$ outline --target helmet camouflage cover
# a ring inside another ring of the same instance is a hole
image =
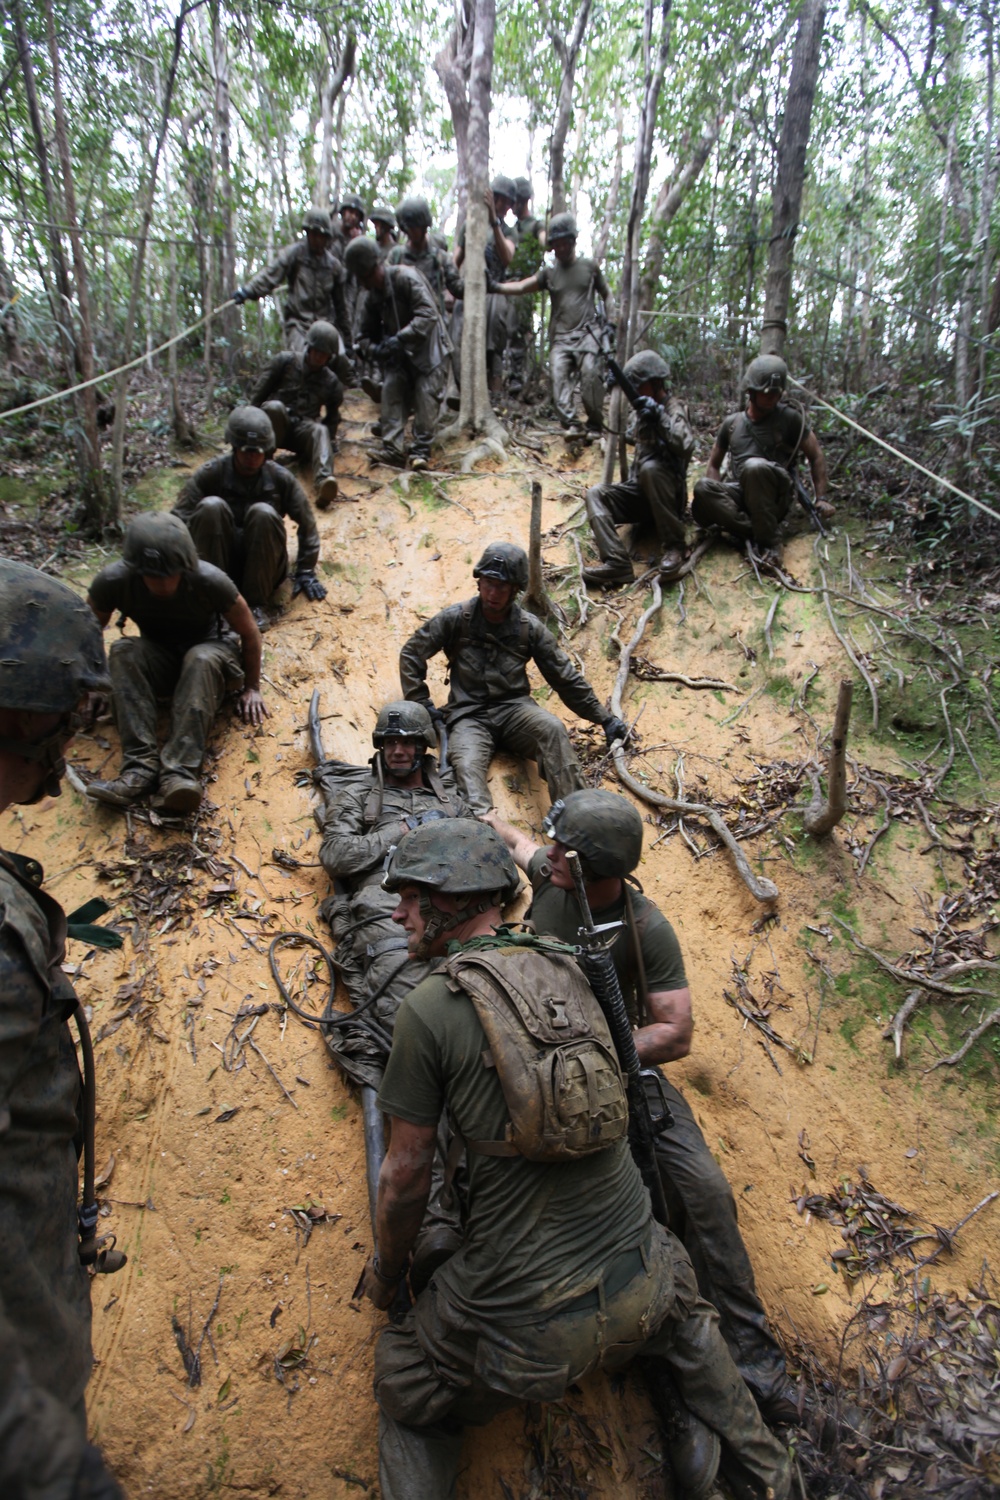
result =
[[[578,234],[577,224],[574,216],[566,211],[552,216],[548,226],[548,242],[550,246],[555,240],[563,238],[576,238]]]
[[[517,194],[514,182],[510,177],[499,173],[490,183],[490,188],[494,195],[502,196],[512,203],[516,201]]]
[[[418,827],[406,836],[391,854],[383,881],[384,890],[399,891],[404,885],[415,884],[460,897],[495,896],[501,905],[511,899],[519,888],[519,877],[511,855],[494,829],[472,818],[438,820]]]
[[[390,228],[395,229],[397,225],[397,217],[395,211],[388,205],[377,204],[370,209],[369,217],[372,221],[387,224]]]
[[[366,207],[363,199],[358,194],[351,192],[347,192],[342,195],[339,205],[339,210],[341,213],[346,209],[355,210],[361,217],[363,222],[366,217]]]
[[[348,273],[360,279],[369,274],[381,263],[379,248],[373,239],[359,235],[348,244],[344,253],[344,264]]]
[[[426,752],[432,750],[436,744],[435,732],[429,713],[423,705],[405,699],[387,703],[380,712],[372,736],[372,744],[380,749],[386,738],[412,739],[421,741]]]
[[[489,544],[483,553],[473,571],[474,578],[487,577],[512,584],[517,591],[523,590],[528,584],[528,555],[517,545],[505,542]]]
[[[272,425],[267,413],[259,408],[248,406],[239,406],[232,411],[227,422],[225,432],[225,440],[235,449],[268,453],[275,449],[275,437]]]
[[[198,568],[198,555],[188,527],[179,517],[168,513],[157,513],[137,516],[128,524],[123,543],[123,560],[134,571],[146,576],[167,577]]]
[[[309,328],[306,339],[307,349],[317,349],[331,356],[339,354],[340,346],[338,332],[334,326],[325,320],[317,320]]]
[[[304,214],[302,227],[305,232],[312,230],[320,233],[331,239],[333,232],[331,219],[329,213],[322,209],[313,207]]]
[[[567,849],[579,852],[584,875],[589,879],[623,877],[635,869],[641,856],[643,837],[642,819],[635,806],[622,796],[608,791],[584,789],[573,793],[552,805],[543,823],[545,834]]]
[[[88,604],[64,584],[26,565],[0,558],[0,706],[26,712],[67,714],[87,692],[110,692],[101,627]]]
[[[639,385],[647,381],[661,381],[665,383],[669,380],[670,372],[667,363],[654,350],[644,350],[633,355],[624,366],[624,373],[634,384]]]
[[[743,385],[746,391],[758,392],[785,391],[788,375],[787,365],[783,359],[776,355],[763,355],[753,360],[744,374]]]
[[[423,196],[411,196],[404,199],[400,204],[396,212],[396,218],[401,228],[405,230],[409,228],[421,228],[430,229],[432,222],[432,218],[428,202]]]

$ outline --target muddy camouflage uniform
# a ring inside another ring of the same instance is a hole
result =
[[[290,449],[311,468],[317,486],[332,475],[332,455],[336,448],[336,433],[343,396],[343,386],[329,363],[317,369],[308,366],[305,355],[284,351],[273,358],[252,393],[249,404],[267,412],[274,429],[277,447]],[[320,419],[324,407],[327,415]]]
[[[668,1363],[690,1409],[731,1444],[745,1470],[782,1500],[790,1493],[787,1459],[779,1442],[768,1433],[719,1335],[715,1310],[699,1298],[691,1264],[677,1238],[651,1221],[649,1201],[625,1140],[580,1159],[544,1162],[470,1152],[466,1239],[461,1249],[439,1268],[401,1325],[385,1327],[375,1350],[375,1392],[379,1407],[380,1484],[383,1500],[444,1500],[454,1496],[464,1425],[484,1425],[502,1411],[527,1402],[560,1400],[572,1384],[594,1369],[620,1370],[637,1355],[659,1355]],[[378,1101],[385,1113],[419,1126],[435,1126],[445,1106],[465,1140],[503,1141],[509,1116],[496,1068],[485,1067],[486,1037],[473,1006],[443,974],[432,974],[407,997],[398,1013],[392,1051]],[[534,954],[535,968],[525,994],[560,994],[557,960]],[[512,950],[498,947],[491,956],[498,968]]]
[[[809,438],[811,429],[800,411],[782,403],[755,422],[743,411],[725,417],[715,442],[730,457],[732,477],[728,480],[700,479],[695,484],[692,505],[693,518],[703,528],[715,523],[741,541],[752,539],[762,546],[774,545],[780,525],[790,509],[794,495],[794,462],[803,442]]]
[[[295,521],[299,535],[295,573],[314,572],[321,547],[315,516],[304,490],[287,470],[268,459],[258,473],[244,479],[236,471],[231,453],[201,465],[184,485],[172,512],[187,523],[200,557],[229,575],[250,606],[266,606],[289,572],[284,517]]]
[[[562,427],[571,428],[577,424],[574,391],[577,380],[590,428],[600,431],[603,426],[603,362],[597,318],[595,292],[607,306],[611,299],[610,290],[598,262],[579,255],[570,265],[543,265],[537,272],[539,287],[551,295],[551,310],[549,327],[550,367],[554,402]]]
[[[336,325],[349,357],[353,347],[352,327],[345,297],[346,278],[342,260],[334,248],[326,247],[318,257],[311,254],[306,239],[301,239],[281,250],[274,262],[257,273],[243,289],[247,300],[257,300],[273,292],[284,283],[287,287],[282,313],[286,345],[295,354],[304,354],[309,329],[316,320],[328,321]]]
[[[653,524],[661,551],[684,548],[686,535],[687,471],[695,441],[686,404],[671,394],[655,416],[639,415],[635,427],[635,452],[628,480],[621,482],[594,486],[587,492],[586,501],[589,522],[602,562],[618,570],[625,579],[633,575],[633,566],[627,547],[616,530],[622,524]]]
[[[428,660],[443,650],[449,662],[450,688],[445,713],[449,734],[449,755],[460,791],[476,814],[493,807],[486,779],[491,756],[500,749],[537,761],[553,801],[582,786],[580,769],[563,723],[532,700],[526,666],[531,660],[569,709],[582,718],[600,724],[608,718],[592,689],[540,620],[513,603],[506,619],[498,625],[485,621],[478,597],[442,610],[412,635],[400,652],[400,678],[404,697],[431,707],[426,678]]]
[[[784,1395],[788,1383],[785,1362],[756,1292],[752,1267],[738,1227],[736,1206],[730,1184],[713,1156],[685,1098],[665,1077],[664,1088],[675,1124],[656,1138],[656,1155],[674,1232],[684,1245],[696,1273],[699,1293],[718,1311],[721,1332],[739,1372],[762,1406]],[[638,891],[630,893],[635,925],[631,925],[623,893],[618,901],[593,913],[595,923],[626,922],[611,950],[630,1021],[635,1026],[648,1024],[640,994],[636,941],[641,953],[646,992],[669,991],[687,987],[683,961],[673,928],[656,906]],[[577,943],[580,918],[575,893],[552,886],[544,850],[538,850],[529,867],[534,899],[529,913],[538,933]]]
[[[430,452],[432,437],[440,412],[445,386],[446,360],[449,352],[438,309],[424,276],[406,264],[384,264],[385,283],[381,289],[367,289],[361,336],[373,346],[394,335],[400,337],[401,353],[383,367],[381,402],[381,438],[385,447],[400,454],[405,453],[405,425],[411,412],[413,416],[412,456],[426,458]]]

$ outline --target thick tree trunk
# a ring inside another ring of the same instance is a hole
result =
[[[685,166],[673,177],[662,184],[649,218],[645,259],[638,289],[638,306],[640,321],[637,342],[641,344],[647,335],[656,300],[665,252],[665,232],[687,195],[698,179],[719,137],[723,118],[720,113],[706,128]]]
[[[62,303],[57,320],[81,382],[93,379],[95,372],[88,278],[76,213],[75,191],[62,96],[57,44],[50,0],[46,4],[47,35],[53,72],[52,82],[55,138],[63,180],[64,201],[60,208],[51,174],[46,139],[38,103],[33,64],[19,0],[12,0],[11,8],[38,161],[49,218],[49,234],[58,293]],[[92,385],[75,398],[78,421],[76,439],[77,457],[86,522],[91,529],[100,529],[104,522],[105,500],[98,431],[96,389]],[[73,258],[79,328],[73,329],[72,298],[69,274],[56,226],[63,221],[69,226]]]
[[[458,208],[459,225],[465,220],[469,188],[469,160],[468,155],[469,105],[468,86],[471,65],[474,30],[467,11],[463,7],[444,47],[435,58],[434,66],[447,96],[454,130],[457,165],[455,189]]]
[[[819,74],[821,44],[825,17],[825,0],[806,0],[799,21],[777,159],[777,171],[774,189],[764,312],[761,335],[761,353],[781,354],[785,345],[792,278],[794,238],[798,232],[813,103]]]
[[[500,429],[491,409],[487,379],[486,350],[486,300],[484,255],[489,229],[483,195],[489,184],[489,131],[495,24],[495,0],[476,0],[468,95],[467,151],[469,196],[466,225],[465,288],[462,348],[462,379],[459,424],[474,434],[494,435]]]
[[[556,26],[544,0],[538,0],[548,35],[561,65],[561,78],[550,144],[551,210],[553,214],[565,211],[567,204],[565,184],[565,148],[573,112],[573,96],[576,66],[591,7],[591,0],[581,0],[581,6],[568,37],[564,37]]]

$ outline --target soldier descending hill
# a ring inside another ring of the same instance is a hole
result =
[[[321,549],[315,516],[304,490],[287,470],[270,460],[276,441],[268,414],[254,407],[237,407],[229,416],[225,433],[232,454],[201,465],[184,485],[172,512],[187,524],[201,558],[228,574],[252,608],[259,627],[266,628],[269,620],[266,610],[288,573],[288,553],[284,519],[287,515],[297,524],[298,552],[293,578],[293,596],[301,592],[311,602],[324,599],[327,591],[314,573]]]
[[[250,610],[231,579],[219,569],[199,559],[187,527],[173,514],[136,516],[125,533],[122,559],[102,569],[91,583],[88,601],[103,629],[116,611],[135,622],[141,634],[118,639],[110,649],[110,667],[114,712],[121,739],[123,763],[117,779],[91,782],[86,791],[93,800],[125,808],[159,786],[154,806],[167,813],[186,814],[196,811],[203,797],[199,776],[210,728],[228,690],[239,690],[238,710],[243,721],[257,726],[268,713],[260,693],[261,636]],[[158,700],[171,699],[171,730],[162,751],[158,751],[156,732]]]
[[[627,1106],[607,1024],[570,951],[499,928],[502,905],[518,884],[515,867],[497,833],[479,823],[437,822],[408,834],[389,861],[384,885],[400,897],[395,919],[405,928],[412,952],[442,962],[401,1004],[378,1104],[390,1118],[391,1136],[379,1183],[375,1249],[364,1272],[363,1290],[380,1309],[392,1304],[429,1197],[439,1120],[445,1109],[469,1153],[468,1220],[463,1248],[440,1267],[401,1324],[384,1329],[374,1354],[382,1500],[443,1500],[454,1495],[465,1424],[481,1425],[522,1402],[559,1400],[574,1382],[593,1370],[618,1371],[638,1355],[662,1357],[697,1422],[668,1437],[672,1461],[687,1494],[709,1495],[719,1463],[721,1438],[745,1479],[776,1500],[790,1495],[789,1457],[767,1430],[719,1335],[714,1310],[698,1297],[693,1269],[679,1240],[652,1220],[650,1201],[626,1140]]]
[[[325,510],[338,495],[338,484],[332,473],[332,458],[337,449],[336,434],[344,390],[330,364],[340,347],[336,329],[327,322],[318,319],[308,330],[304,355],[285,350],[272,359],[252,392],[251,405],[265,411],[272,424],[276,447],[293,449],[300,461],[311,467],[317,493],[316,505]]]
[[[780,555],[775,549],[779,528],[791,506],[795,491],[795,469],[800,452],[807,459],[816,496],[816,510],[822,519],[832,518],[833,506],[824,499],[828,479],[822,449],[802,409],[782,401],[789,374],[784,360],[773,354],[755,358],[746,370],[743,385],[747,398],[744,410],[727,417],[720,428],[707,463],[706,476],[695,484],[692,511],[695,522],[704,527],[717,525],[741,542],[752,541],[765,551],[765,561],[777,561]],[[727,453],[731,462],[731,478],[724,481],[721,470]]]
[[[603,727],[608,744],[628,733],[625,724],[602,708],[595,694],[540,620],[523,610],[514,602],[528,582],[527,556],[521,548],[509,543],[496,543],[487,547],[472,573],[478,584],[478,597],[442,610],[412,635],[400,653],[400,676],[404,695],[447,723],[452,764],[460,791],[476,814],[488,811],[492,805],[486,777],[491,757],[500,748],[537,761],[553,801],[582,786],[578,764],[563,723],[532,700],[525,666],[533,660],[547,682],[574,713]],[[443,650],[450,669],[450,694],[444,711],[433,708],[426,680],[428,660]]]
[[[0,850],[0,1245],[0,1493],[9,1500],[124,1499],[97,1449],[87,1444],[84,1393],[92,1367],[90,1281],[83,1259],[96,1263],[96,1201],[83,1245],[76,1234],[79,1142],[93,1136],[93,1094],[84,1092],[67,1019],[81,1008],[63,967],[68,920],[60,905],[42,889],[43,869],[32,859]],[[84,602],[67,587],[23,565],[0,558],[0,810],[59,794],[65,750],[85,717],[89,697],[110,689],[99,626]]]
[[[345,299],[345,276],[343,263],[333,247],[333,230],[329,215],[324,210],[313,208],[308,210],[303,219],[305,238],[283,248],[271,264],[259,272],[244,286],[237,287],[232,296],[237,304],[260,299],[287,283],[287,292],[282,311],[286,346],[294,353],[304,353],[309,329],[318,319],[335,324],[343,341],[343,348],[337,356],[338,376],[348,383],[354,378],[351,362],[353,347],[349,314]]]

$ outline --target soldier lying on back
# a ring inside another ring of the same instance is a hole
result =
[[[304,490],[287,470],[270,460],[276,443],[268,414],[254,407],[237,407],[228,418],[225,435],[233,450],[230,455],[203,464],[185,483],[172,512],[187,524],[201,558],[229,575],[251,607],[260,629],[270,624],[266,610],[289,572],[285,516],[297,523],[298,553],[293,576],[292,597],[301,592],[312,602],[324,599],[327,591],[314,572],[321,548],[315,516]]]
[[[317,321],[309,328],[304,354],[284,351],[273,358],[251,394],[251,405],[264,411],[271,421],[276,447],[293,450],[299,460],[311,469],[318,508],[325,509],[337,498],[338,484],[332,473],[332,458],[337,449],[336,434],[344,390],[330,363],[339,346],[337,331],[329,322]]]
[[[91,584],[88,601],[103,629],[116,611],[135,622],[141,634],[117,640],[109,652],[113,708],[121,740],[123,765],[114,781],[94,780],[87,788],[88,797],[114,807],[126,807],[159,787],[153,806],[168,813],[187,814],[196,811],[202,799],[200,772],[210,728],[227,692],[239,690],[238,709],[244,722],[257,726],[268,713],[260,693],[261,637],[249,607],[228,576],[198,558],[188,529],[174,515],[160,514],[135,517],[126,531],[122,559],[101,570]],[[157,701],[167,698],[171,703],[171,728],[161,752],[156,745]]]
[[[536,761],[553,801],[583,785],[578,764],[563,723],[533,700],[525,668],[533,660],[544,678],[574,713],[603,727],[608,744],[627,733],[626,725],[602,708],[594,692],[540,620],[518,607],[516,597],[528,585],[528,559],[523,549],[507,542],[489,545],[472,573],[478,584],[478,597],[442,610],[412,635],[400,653],[400,678],[405,698],[422,704],[447,722],[451,760],[459,789],[475,814],[487,812],[493,804],[486,779],[490,760],[499,748]],[[426,680],[428,660],[443,650],[450,670],[449,700],[443,712],[433,708]]]

